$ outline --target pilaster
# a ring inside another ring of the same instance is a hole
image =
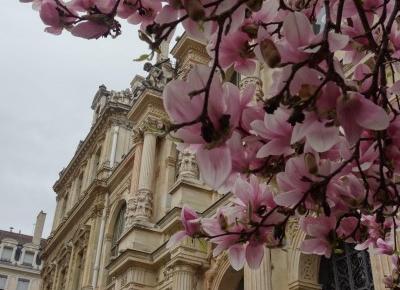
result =
[[[110,154],[110,168],[113,168],[115,164],[116,156],[117,145],[119,132],[119,126],[114,126],[112,129],[112,142]]]
[[[266,248],[265,247],[264,253],[264,257],[259,268],[254,270],[250,269],[246,263],[244,270],[244,290],[273,290],[272,285],[271,250]],[[287,283],[287,281],[283,281],[281,282]]]
[[[188,290],[195,289],[196,283],[196,272],[194,268],[192,266],[188,265],[175,265],[173,275],[173,283],[172,290]]]
[[[91,223],[91,227],[88,242],[83,273],[83,279],[82,277],[83,285],[82,289],[91,289],[91,284],[92,280],[93,270],[95,255],[96,248],[101,216],[101,212],[97,206],[95,206],[92,211]]]
[[[133,142],[135,147],[135,151],[134,160],[131,176],[131,184],[129,197],[127,204],[126,218],[125,227],[130,228],[134,222],[137,205],[137,192],[139,184],[139,179],[141,163],[142,154],[143,146],[143,137],[140,131],[136,130],[133,136]]]
[[[136,203],[134,207],[135,208],[134,219],[140,222],[150,222],[153,212],[153,189],[155,162],[157,138],[156,127],[158,124],[157,120],[149,118],[143,122],[141,130],[144,132],[143,147],[141,157],[139,176],[138,185],[138,189],[135,194],[134,198]]]

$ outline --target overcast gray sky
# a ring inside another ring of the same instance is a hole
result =
[[[54,36],[43,32],[44,27],[37,12],[32,10],[29,4],[23,4],[15,0],[9,0],[3,3],[0,21],[1,33],[0,58],[0,229],[8,230],[10,226],[26,234],[32,234],[36,216],[41,209],[48,213],[45,228],[46,237],[50,232],[55,206],[55,194],[51,188],[58,177],[58,173],[71,159],[79,141],[85,137],[89,130],[92,113],[89,106],[99,85],[103,83],[110,89],[120,90],[128,87],[133,75],[142,73],[142,63],[136,63],[131,60],[148,51],[146,45],[138,39],[136,28],[130,25],[123,25],[123,34],[116,39],[87,40],[75,38],[66,33],[60,36]]]

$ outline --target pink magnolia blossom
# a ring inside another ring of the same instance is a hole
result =
[[[256,120],[251,123],[251,126],[255,134],[266,141],[266,144],[260,148],[257,154],[257,158],[263,158],[267,157],[271,155],[291,155],[294,151],[290,144],[293,127],[287,122],[290,116],[289,111],[283,108],[278,108],[273,115],[268,114],[264,114],[264,121]]]
[[[176,133],[176,137],[181,139],[185,144],[190,145],[195,149],[199,165],[204,181],[213,188],[219,188],[226,180],[231,173],[232,165],[229,148],[223,144],[231,135],[234,129],[239,123],[243,109],[250,100],[254,93],[254,89],[250,89],[244,90],[242,95],[237,87],[230,83],[222,83],[219,76],[215,75],[212,82],[208,103],[208,108],[210,123],[205,125],[199,123],[179,129]],[[171,118],[176,123],[183,123],[192,121],[194,117],[200,116],[204,102],[204,93],[193,96],[190,95],[191,92],[202,89],[206,83],[210,69],[204,66],[196,66],[190,73],[186,82],[181,80],[176,80],[169,83],[164,90],[164,103],[166,110]]]
[[[320,217],[316,218],[312,217],[305,217],[300,220],[300,226],[311,238],[303,241],[300,248],[304,253],[310,254],[314,254],[323,255],[328,258],[331,256],[333,243],[334,242],[332,233],[334,232],[336,224],[336,219],[333,217]]]
[[[317,152],[323,152],[327,151],[333,147],[339,140],[339,130],[336,126],[332,125],[327,125],[328,121],[319,120],[318,117],[315,113],[308,113],[302,123],[296,123],[293,129],[293,133],[291,137],[291,144],[298,142],[305,137],[307,143],[311,148]]]
[[[387,113],[379,106],[375,104],[364,96],[358,93],[353,93],[349,95],[339,98],[337,106],[338,119],[345,132],[345,134],[350,144],[355,144],[359,138],[364,128],[377,131],[386,129],[389,125],[389,118]]]
[[[249,42],[250,38],[247,34],[241,31],[238,31],[223,38],[221,43],[220,50],[219,60],[222,68],[227,69],[232,65],[236,71],[245,75],[251,75],[254,71],[256,67],[256,62],[250,54],[249,49]]]
[[[141,24],[141,29],[145,30],[146,26],[152,23],[156,17],[158,12],[160,12],[162,8],[161,0],[143,0],[139,1],[129,0],[127,1],[121,1],[121,3],[118,7],[118,15],[123,18],[126,18],[129,23],[134,24]]]
[[[198,234],[200,233],[200,220],[198,214],[192,209],[185,206],[182,208],[181,215],[181,219],[184,229],[185,230],[179,231],[173,235],[170,239],[167,244],[167,248],[169,248],[177,244],[182,240],[187,237],[193,237]]]

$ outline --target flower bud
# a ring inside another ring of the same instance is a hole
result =
[[[182,4],[181,0],[170,0],[169,3],[172,8],[176,9],[180,9],[182,8]]]
[[[205,15],[205,11],[202,4],[200,0],[184,0],[184,7],[188,14],[190,19],[191,19],[196,22],[204,19]]]
[[[246,2],[247,7],[252,11],[255,12],[259,11],[262,8],[263,0],[250,0]]]
[[[265,39],[259,43],[262,56],[265,62],[269,67],[273,68],[280,64],[281,60],[281,57],[278,50],[272,40],[268,39]]]
[[[309,173],[312,174],[317,174],[318,172],[318,166],[314,155],[310,153],[306,153],[304,156],[305,165],[308,170]]]

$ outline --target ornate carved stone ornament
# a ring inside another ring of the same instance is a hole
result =
[[[138,128],[135,129],[134,128],[131,136],[132,144],[135,145],[139,143],[143,142],[143,132]]]
[[[135,218],[143,218],[148,219],[152,216],[153,200],[152,192],[150,190],[144,189],[139,189],[136,193],[136,205],[135,212],[134,214]]]
[[[262,81],[259,77],[253,76],[247,76],[242,79],[239,84],[239,87],[241,91],[249,85],[255,85],[256,89],[255,94],[256,100],[262,100],[264,95],[263,91],[262,90],[263,85]]]
[[[204,289],[207,290],[211,290],[213,286],[215,278],[220,271],[223,265],[227,263],[228,261],[228,255],[225,253],[215,258],[211,256],[210,262],[211,266],[210,267],[204,274]]]
[[[199,177],[199,171],[195,156],[195,155],[187,151],[183,151],[185,152],[179,152],[178,160],[177,165],[177,177],[178,179],[186,177],[187,178],[191,178],[198,179]]]
[[[137,196],[138,195],[134,194],[133,198],[132,198],[128,200],[127,205],[125,217],[125,228],[128,229],[133,225],[135,221],[135,217],[137,206]]]
[[[153,117],[150,116],[141,122],[138,129],[144,134],[145,133],[153,133],[157,135],[160,135],[164,133],[164,126],[163,122],[160,119]]]
[[[169,59],[165,59],[158,62],[153,66],[150,62],[144,63],[144,70],[149,74],[143,82],[143,87],[154,89],[161,92],[164,88],[167,83],[174,78],[176,74],[174,69]]]

